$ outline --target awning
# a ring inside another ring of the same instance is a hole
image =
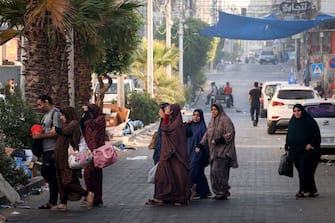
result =
[[[325,22],[330,21],[335,19],[335,17],[326,14],[318,15],[315,19],[309,20],[280,20],[273,15],[268,16],[264,18],[255,18],[231,14],[226,13],[221,11],[219,14],[219,21],[216,25],[205,28],[200,31],[200,34],[206,36],[217,37],[230,39],[251,40],[267,40],[285,38],[291,36],[309,29],[318,25]]]

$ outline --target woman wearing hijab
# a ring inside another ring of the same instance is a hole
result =
[[[63,122],[62,128],[54,127],[57,134],[57,138],[54,155],[58,183],[59,187],[60,197],[60,204],[57,205],[51,208],[53,210],[60,210],[65,211],[67,208],[67,202],[71,193],[73,197],[77,196],[79,200],[81,196],[86,198],[89,209],[89,204],[93,202],[91,195],[85,190],[81,187],[76,170],[69,169],[68,160],[68,148],[70,144],[75,150],[79,150],[78,145],[80,141],[81,134],[79,122],[74,107],[66,107],[61,109],[60,110],[61,115],[60,117]]]
[[[207,147],[197,153],[196,153],[195,149],[200,142],[204,135],[207,129],[204,117],[203,111],[201,109],[197,109],[193,111],[192,120],[187,123],[188,127],[192,133],[187,139],[188,147],[188,151],[190,162],[192,182],[193,182],[192,195],[192,199],[206,198],[211,194],[209,187],[207,179],[205,175],[205,168],[209,163],[209,156]]]
[[[160,106],[159,112],[160,122],[157,132],[157,134],[154,145],[154,150],[153,157],[154,165],[156,165],[158,163],[160,155],[162,142],[162,129],[161,129],[163,118],[165,117],[165,113],[164,109],[170,104],[166,103],[162,103]],[[150,199],[144,204],[150,205],[155,204],[156,192],[156,186],[155,184],[154,199]]]
[[[156,197],[151,204],[161,205],[165,203],[173,203],[177,206],[185,205],[189,204],[190,195],[192,184],[190,174],[189,162],[187,148],[186,132],[183,124],[179,105],[175,104],[166,106],[165,110],[165,116],[162,122],[161,128],[162,132],[162,142],[160,156],[155,177]]]
[[[309,115],[301,104],[297,104],[293,106],[293,114],[289,122],[288,128],[288,132],[286,138],[285,150],[288,152],[288,157],[294,164],[298,172],[299,176],[299,190],[296,194],[296,197],[300,198],[308,196],[310,197],[314,197],[318,196],[317,190],[314,177],[315,173],[320,157],[320,151],[319,151],[321,140],[321,136],[318,124],[313,118],[313,117]]]
[[[230,187],[228,183],[229,179],[230,168],[237,168],[238,164],[235,146],[235,131],[234,126],[230,118],[226,114],[223,109],[221,105],[216,103],[211,106],[211,111],[212,117],[208,125],[207,130],[200,143],[196,149],[196,152],[201,152],[207,145],[209,149],[210,175],[212,191],[216,195],[212,198],[218,200],[223,200],[227,199],[230,195],[229,191]]]
[[[166,103],[162,103],[160,106],[159,112],[160,122],[157,132],[157,134],[154,147],[154,151],[153,158],[154,164],[156,164],[158,163],[161,149],[162,139],[162,132],[161,127],[163,119],[165,116],[164,109],[170,104]]]
[[[105,145],[105,135],[106,121],[101,108],[94,104],[90,104],[87,106],[83,106],[84,112],[81,119],[81,124],[83,132],[86,142],[88,146],[92,151],[96,149],[101,146]],[[95,168],[93,161],[85,167],[84,172],[84,177],[87,190],[94,193],[93,206],[99,206],[103,204],[102,195],[102,190],[103,174],[101,168]]]

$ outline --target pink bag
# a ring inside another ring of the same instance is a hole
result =
[[[108,166],[114,163],[118,160],[118,155],[113,145],[111,144],[106,144],[94,150],[93,151],[93,162],[95,167],[98,168],[103,168]]]

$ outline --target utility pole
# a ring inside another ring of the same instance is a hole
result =
[[[171,2],[170,0],[166,0],[165,5],[165,9],[166,27],[166,47],[167,49],[171,49],[171,15]],[[166,69],[168,77],[171,77],[171,71],[172,69],[170,64],[169,64]]]
[[[152,97],[154,96],[153,91],[153,14],[152,16],[153,9],[152,0],[148,0],[147,5],[147,51],[147,93]]]
[[[184,80],[183,67],[183,63],[184,65],[183,59],[184,47],[183,47],[184,29],[184,24],[185,20],[184,17],[189,17],[190,12],[189,11],[190,7],[190,3],[188,0],[186,3],[186,8],[184,12],[184,8],[183,1],[181,1],[180,6],[180,10],[179,29],[178,33],[179,37],[179,78],[182,86],[184,83],[183,78]],[[186,14],[186,15],[184,14],[185,12]]]

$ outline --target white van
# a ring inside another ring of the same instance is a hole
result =
[[[105,93],[104,98],[104,104],[111,104],[118,103],[118,91],[119,93],[118,87],[118,83],[119,81],[123,81],[125,95],[128,93],[136,90],[133,79],[128,78],[125,76],[122,77],[118,76],[114,76],[112,77],[113,81],[112,84],[109,88]],[[98,92],[99,88],[99,84],[97,80],[96,80],[94,84],[94,94],[96,94]],[[105,79],[103,83],[107,83],[109,79]],[[123,78],[123,80],[119,80],[122,78]]]

